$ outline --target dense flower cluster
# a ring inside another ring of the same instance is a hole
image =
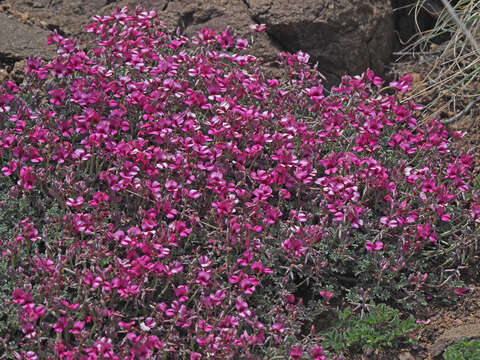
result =
[[[450,267],[460,266],[468,255],[480,221],[480,195],[471,188],[472,156],[451,152],[449,134],[438,121],[421,122],[415,118],[417,104],[400,102],[398,96],[409,90],[410,77],[404,77],[382,92],[382,80],[369,71],[358,77],[347,77],[328,93],[322,86],[318,72],[309,66],[307,53],[279,54],[285,75],[282,79],[267,78],[260,69],[258,58],[245,53],[249,40],[235,38],[232,29],[219,32],[203,29],[192,39],[166,33],[154,11],[128,11],[125,7],[104,18],[97,16],[85,31],[94,34],[98,45],[88,53],[79,49],[74,41],[53,33],[48,41],[58,47],[58,57],[46,64],[35,58],[28,60],[26,82],[19,87],[10,81],[0,88],[0,134],[2,185],[9,184],[10,199],[35,199],[41,217],[19,219],[14,238],[2,239],[1,261],[12,285],[9,307],[17,309],[17,329],[10,329],[19,348],[8,348],[20,359],[325,359],[316,325],[334,301],[368,288],[372,300],[413,301],[451,290],[454,278],[438,265],[447,259]]]

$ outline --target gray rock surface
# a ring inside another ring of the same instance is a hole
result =
[[[430,349],[430,353],[433,358],[440,358],[444,350],[449,346],[453,344],[457,343],[464,338],[468,340],[480,340],[480,322],[476,323],[466,324],[449,329],[438,338]]]
[[[320,71],[337,77],[346,73],[354,75],[359,74],[369,67],[379,73],[384,73],[385,65],[390,61],[392,52],[393,30],[392,8],[389,0],[365,0],[361,1],[339,0],[308,0],[298,1],[294,4],[289,0],[247,0],[252,18],[257,22],[266,24],[270,37],[278,42],[282,47],[291,52],[302,50],[310,54],[314,60],[318,62]]]
[[[265,65],[274,66],[279,51],[295,52],[301,50],[310,54],[313,63],[318,62],[320,71],[326,75],[333,85],[346,73],[353,75],[359,74],[369,67],[381,74],[391,58],[393,33],[392,9],[389,0],[367,0],[361,1],[339,0],[302,0],[295,3],[285,0],[102,0],[4,0],[0,8],[0,15],[3,7],[16,21],[25,23],[17,26],[20,31],[14,30],[17,38],[17,44],[11,48],[5,31],[0,32],[0,54],[17,54],[11,58],[19,60],[31,54],[51,55],[53,53],[42,46],[46,31],[56,29],[61,34],[87,39],[88,35],[82,33],[82,28],[91,21],[91,17],[96,14],[108,15],[117,7],[127,6],[132,9],[139,5],[157,11],[161,20],[171,29],[179,27],[184,34],[191,35],[203,27],[208,27],[214,30],[222,30],[231,25],[239,36],[250,38],[251,32],[248,25],[266,23],[267,31],[258,35],[250,50],[253,54],[263,59]],[[16,25],[2,15],[3,22],[13,29]],[[34,26],[42,27],[42,31]]]
[[[10,18],[5,15],[0,13],[0,63],[9,64],[27,58],[30,56],[38,56],[47,59],[52,58],[56,54],[54,49],[45,45],[49,32],[35,26],[26,25]]]

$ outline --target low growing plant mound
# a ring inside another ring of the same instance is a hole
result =
[[[465,360],[470,359],[474,360],[476,359],[480,359],[480,341],[476,340],[472,340],[468,341],[467,339],[462,339],[459,343],[449,346],[445,351],[443,355],[443,360]]]
[[[353,349],[354,352],[369,355],[375,350],[379,350],[385,348],[389,349],[397,345],[398,339],[403,337],[416,327],[415,319],[411,316],[407,320],[401,321],[399,317],[399,311],[391,308],[383,304],[379,304],[381,305],[369,307],[368,314],[361,313],[353,316],[350,308],[347,308],[338,314],[338,322],[335,323],[335,328],[326,333],[324,337],[323,344],[331,348],[337,353],[343,353],[348,349]]]
[[[347,77],[328,94],[304,53],[279,55],[286,75],[281,79],[266,79],[256,58],[244,52],[249,41],[235,38],[229,29],[222,32],[203,30],[193,39],[166,33],[155,13],[138,9],[131,14],[124,8],[107,17],[97,17],[85,29],[96,36],[97,47],[87,53],[78,49],[74,40],[54,34],[48,40],[58,46],[58,57],[47,64],[31,58],[26,69],[27,77],[21,87],[9,82],[0,88],[1,208],[0,308],[0,341],[8,359],[324,359],[320,329],[326,313],[345,300],[368,310],[369,301],[405,307],[464,290],[458,284],[461,269],[474,254],[480,218],[480,197],[472,187],[472,156],[449,152],[451,137],[438,121],[420,125],[415,117],[419,105],[398,102],[397,94],[409,91],[409,76],[382,90],[382,80],[369,71],[355,78]]]

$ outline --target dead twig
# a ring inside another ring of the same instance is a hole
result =
[[[458,120],[459,118],[468,113],[473,106],[476,102],[478,100],[473,100],[461,111],[452,117],[443,121],[440,122],[443,124],[449,124]]]

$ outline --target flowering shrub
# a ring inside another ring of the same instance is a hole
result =
[[[53,33],[47,42],[57,45],[58,57],[47,64],[31,57],[26,68],[27,79],[20,87],[9,81],[0,90],[1,188],[6,191],[1,206],[7,210],[3,215],[0,287],[5,306],[0,312],[7,325],[0,328],[1,344],[12,359],[325,359],[318,327],[326,312],[346,297],[352,302],[367,296],[373,301],[408,304],[452,292],[459,278],[458,267],[466,265],[473,254],[480,218],[480,195],[472,187],[472,156],[450,152],[451,135],[436,121],[421,124],[415,117],[418,105],[400,102],[397,94],[407,92],[411,79],[406,76],[382,91],[382,80],[369,71],[358,77],[347,77],[328,94],[304,53],[279,55],[286,76],[280,79],[265,78],[257,58],[245,52],[249,40],[235,38],[231,29],[220,32],[203,29],[193,39],[166,33],[155,12],[138,9],[131,14],[125,7],[106,17],[97,17],[85,30],[95,35],[96,46],[89,52],[80,51],[75,41]]]

